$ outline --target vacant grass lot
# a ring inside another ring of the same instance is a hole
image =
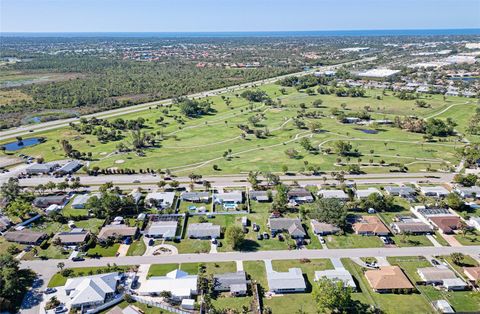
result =
[[[205,274],[213,274],[220,273],[233,272],[237,271],[235,262],[218,262],[214,263],[192,263],[174,264],[176,263],[168,264],[154,264],[150,266],[147,277],[158,276],[164,276],[168,273],[174,270],[179,269],[184,271],[190,274],[198,274],[200,266],[205,266]]]
[[[310,136],[310,131],[296,128],[291,119],[296,116],[300,104],[304,103],[307,107],[306,111],[320,112],[323,116],[317,120],[322,124],[324,132],[313,134],[311,140],[314,146],[331,147],[334,141],[341,139],[350,141],[363,154],[361,158],[364,163],[371,159],[375,162],[401,162],[407,165],[411,171],[417,171],[429,166],[438,169],[443,161],[456,162],[457,158],[454,153],[455,148],[463,145],[454,137],[448,138],[443,142],[426,143],[420,134],[408,133],[392,127],[383,127],[378,134],[367,134],[355,128],[359,126],[342,124],[330,117],[332,108],[339,108],[342,103],[346,104],[345,115],[352,114],[369,106],[375,118],[392,119],[397,115],[407,115],[414,114],[425,117],[433,115],[454,104],[463,103],[469,100],[462,98],[447,97],[445,102],[441,96],[421,95],[432,106],[428,108],[417,108],[414,101],[401,101],[388,91],[381,101],[376,99],[382,92],[377,90],[368,90],[366,97],[360,98],[337,97],[332,95],[317,95],[311,96],[287,87],[288,95],[281,95],[278,85],[261,86],[274,99],[281,99],[282,108],[270,108],[262,104],[249,105],[247,101],[232,94],[223,96],[230,97],[231,105],[227,106],[220,96],[210,97],[217,113],[194,119],[186,118],[184,124],[180,125],[172,116],[179,115],[178,108],[171,107],[168,114],[163,113],[163,108],[152,108],[148,110],[124,115],[123,119],[135,119],[141,116],[147,120],[146,124],[151,132],[161,131],[165,138],[161,143],[161,147],[145,149],[145,157],[139,157],[133,153],[107,155],[115,151],[118,143],[125,140],[100,143],[95,136],[79,134],[68,127],[36,134],[47,138],[46,142],[37,146],[23,149],[22,152],[34,156],[42,156],[47,160],[65,159],[62,147],[55,141],[60,138],[69,140],[73,147],[83,152],[91,152],[94,159],[91,165],[100,167],[170,169],[181,174],[189,174],[195,166],[195,172],[202,174],[211,174],[236,173],[250,171],[253,163],[259,171],[280,171],[283,164],[293,171],[298,171],[304,169],[304,161],[317,165],[326,170],[340,170],[346,167],[334,166],[337,155],[316,155],[308,153],[298,144],[302,136]],[[263,129],[268,128],[270,135],[263,139],[259,139],[252,135],[247,135],[246,139],[242,139],[237,124],[249,124],[248,119],[252,114],[264,114],[264,119],[254,128]],[[441,115],[444,119],[455,111],[454,120],[460,125],[466,125],[469,116],[475,109],[473,105],[457,106]],[[283,152],[290,148],[298,150],[301,156],[296,159],[289,159]],[[389,167],[366,167],[362,169],[367,172],[387,172]],[[312,108],[311,103],[318,98],[323,100],[323,108]],[[232,157],[228,160],[222,157],[223,153],[232,148]],[[165,123],[161,126],[154,123],[162,115]],[[215,172],[212,168],[215,163],[221,169]],[[114,162],[120,159],[125,161],[120,164]]]
[[[127,256],[141,256],[145,253],[146,249],[146,246],[143,240],[143,237],[142,237],[137,240],[133,241],[131,245],[129,247],[127,254]]]
[[[120,245],[119,243],[115,243],[111,246],[105,247],[103,247],[97,244],[95,247],[91,248],[87,251],[87,254],[91,256],[110,257],[114,256],[117,252]]]
[[[367,236],[357,235],[352,233],[348,233],[344,235],[333,235],[324,237],[326,240],[327,247],[332,249],[337,248],[363,248],[382,247],[384,246],[382,242],[379,237],[375,236]]]

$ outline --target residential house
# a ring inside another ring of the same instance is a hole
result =
[[[323,222],[320,222],[314,219],[310,221],[313,232],[318,235],[326,235],[338,233],[341,229],[332,224],[327,223]]]
[[[443,198],[447,196],[450,192],[445,188],[442,186],[421,186],[420,189],[421,194],[428,197]]]
[[[450,216],[432,216],[428,218],[430,222],[442,232],[442,233],[447,234],[451,234],[461,226],[461,221],[460,217],[452,215],[448,215]]]
[[[465,289],[469,286],[461,279],[459,278],[455,278],[453,279],[444,279],[443,281],[443,285],[442,285],[446,290],[451,291],[456,291],[467,290]]]
[[[138,290],[138,295],[159,295],[161,292],[166,291],[171,293],[173,299],[177,300],[188,299],[197,294],[197,285],[198,275],[191,275],[178,269],[165,274],[167,276],[153,276],[143,282]]]
[[[353,278],[351,274],[344,268],[339,268],[335,269],[332,269],[320,271],[315,271],[315,281],[319,281],[321,278],[325,278],[329,279],[333,281],[340,281],[342,282],[344,287],[348,287],[355,291],[357,290],[357,287]]]
[[[74,209],[84,209],[89,199],[93,197],[94,196],[100,197],[100,194],[98,193],[94,193],[96,194],[80,194],[76,196],[73,200],[71,204],[71,207]]]
[[[133,190],[129,193],[129,196],[131,196],[135,203],[136,204],[138,204],[140,201],[143,195],[141,192],[135,189]]]
[[[272,235],[283,232],[288,232],[292,238],[303,238],[306,236],[306,232],[302,225],[301,220],[297,218],[268,218],[268,225],[271,231]]]
[[[429,234],[433,232],[432,226],[428,224],[423,222],[419,219],[411,217],[398,217],[395,222],[391,223],[391,227],[394,233],[401,234],[411,234],[415,235],[424,234]]]
[[[138,233],[138,229],[136,226],[130,227],[124,224],[116,224],[118,225],[110,224],[112,225],[107,225],[103,227],[100,231],[97,236],[99,240],[106,240],[111,237],[123,239],[130,238],[134,238],[136,237]]]
[[[78,160],[73,160],[68,162],[55,171],[55,173],[62,174],[73,174],[83,166]]]
[[[426,284],[435,285],[442,285],[445,279],[453,279],[457,278],[454,272],[445,266],[437,266],[435,267],[431,267],[417,268],[417,272],[419,276]]]
[[[270,292],[279,293],[284,293],[305,292],[306,288],[306,285],[301,268],[291,268],[286,272],[267,271],[267,279]]]
[[[369,284],[374,291],[381,293],[388,293],[400,291],[413,291],[414,287],[407,277],[403,272],[401,268],[397,266],[383,266],[378,269],[372,270],[367,270],[364,274]]]
[[[307,203],[311,203],[315,200],[314,199],[312,195],[308,190],[302,188],[298,188],[296,189],[292,189],[287,192],[287,196],[290,203],[295,205],[300,204]]]
[[[319,190],[317,193],[317,195],[323,198],[327,198],[325,199],[332,198],[338,199],[344,201],[345,201],[349,199],[348,195],[342,190]]]
[[[117,292],[118,283],[120,279],[119,273],[115,272],[110,273],[67,279],[64,288],[66,294],[70,299],[70,304],[73,309],[80,309],[85,310],[98,307],[113,299]]]
[[[8,229],[11,225],[11,220],[6,216],[4,216],[0,214],[0,232],[3,232]]]
[[[221,229],[220,225],[215,225],[211,223],[193,223],[188,225],[187,232],[187,238],[208,239],[219,238],[221,234]]]
[[[387,186],[383,188],[387,194],[391,196],[399,196],[405,198],[410,198],[414,196],[416,191],[412,188],[407,186]]]
[[[33,202],[33,205],[39,208],[46,208],[50,206],[51,205],[61,205],[61,206],[65,205],[68,199],[68,195],[55,195],[51,196],[40,196],[35,198]]]
[[[471,282],[477,283],[480,278],[480,266],[476,266],[478,267],[464,267],[463,269],[464,273]]]
[[[174,203],[175,196],[175,192],[151,192],[153,193],[148,193],[145,198],[145,203],[147,207],[154,207],[160,210],[165,209],[171,208]]]
[[[245,271],[238,271],[236,272],[220,274],[215,274],[213,277],[213,290],[219,292],[230,292],[231,295],[236,296],[245,296],[247,293],[247,279]]]
[[[360,190],[356,190],[356,197],[359,199],[363,199],[367,198],[371,195],[373,194],[382,195],[380,191],[378,189],[374,188],[368,188],[366,189]]]
[[[213,196],[213,200],[215,204],[219,204],[223,206],[223,208],[227,210],[231,209],[235,209],[239,206],[238,205],[243,203],[243,193],[240,191],[234,191],[230,192],[214,194]]]
[[[455,312],[447,300],[443,299],[439,300],[437,300],[432,302],[433,307],[440,313],[444,314],[448,314],[455,313]]]
[[[208,203],[210,199],[210,193],[208,192],[182,192],[179,198],[183,201],[197,203]]]
[[[32,231],[25,229],[22,230],[8,231],[4,233],[4,236],[7,241],[11,242],[15,242],[21,244],[32,245],[36,245],[40,244],[43,240],[47,238],[47,234],[43,232],[38,232]]]
[[[459,187],[455,189],[455,192],[459,194],[462,198],[471,198],[480,199],[480,187],[478,186],[474,186],[470,187]]]
[[[77,246],[84,243],[88,240],[89,234],[88,232],[80,228],[76,228],[68,232],[62,232],[58,233],[54,236],[54,241],[56,240],[55,239],[59,239],[61,244],[63,245],[70,246]]]
[[[386,236],[390,234],[389,230],[377,216],[362,216],[356,220],[352,227],[356,234],[361,235],[369,235]]]
[[[178,225],[178,221],[174,220],[175,221],[154,221],[150,223],[150,224],[145,231],[145,236],[156,238],[172,239],[175,238]]]
[[[480,217],[474,216],[475,217],[470,217],[468,221],[467,222],[468,225],[474,228],[478,231],[480,231]]]
[[[33,164],[26,168],[25,172],[28,174],[46,174],[51,173],[54,169],[58,167],[58,164],[56,163],[40,163],[42,164],[37,163],[35,164]]]
[[[250,200],[256,201],[259,202],[269,202],[273,199],[272,198],[276,193],[276,191],[258,191],[253,190],[249,191],[249,196]]]

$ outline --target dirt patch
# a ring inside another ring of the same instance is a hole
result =
[[[120,159],[121,160],[116,160],[115,163],[117,164],[121,164],[125,162],[124,160]]]

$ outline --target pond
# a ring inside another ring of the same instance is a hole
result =
[[[39,144],[40,143],[44,142],[44,138],[29,138],[19,141],[11,142],[3,145],[6,151],[14,151],[27,147]]]
[[[354,128],[357,130],[367,134],[378,134],[378,131],[376,130],[368,129]]]

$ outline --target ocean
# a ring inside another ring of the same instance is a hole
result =
[[[363,36],[430,36],[453,35],[480,35],[480,29],[414,29],[366,30],[340,30],[318,31],[269,31],[247,32],[83,32],[71,33],[67,32],[43,33],[20,33],[0,32],[0,37],[105,37],[156,38],[196,38],[207,37],[211,38],[246,37],[318,37],[327,36],[331,37],[342,36],[354,36],[358,37]]]

